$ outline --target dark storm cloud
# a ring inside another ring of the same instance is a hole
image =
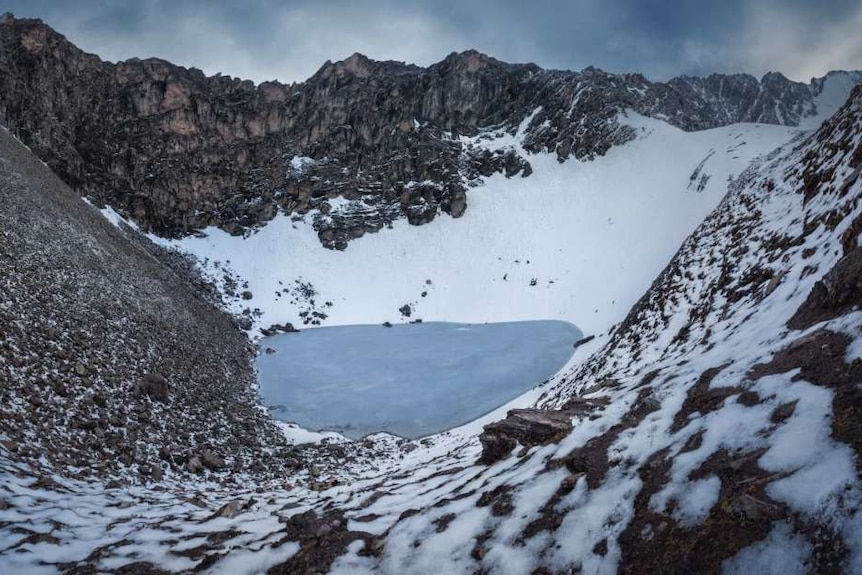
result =
[[[213,1],[195,0],[155,0],[150,2],[13,0],[6,3],[17,16],[41,17],[84,49],[110,60],[156,56],[212,73],[220,72],[260,81],[273,78],[296,82],[310,76],[326,59],[339,60],[358,50],[376,59],[396,59],[427,65],[454,51],[475,48],[506,61],[534,62],[545,67],[577,69],[592,65],[612,71],[639,71],[657,80],[675,75],[742,71],[759,74],[778,69],[794,79],[805,79],[836,68],[862,69],[862,0],[727,0],[723,2],[683,0],[547,0],[519,1],[461,0],[414,1],[376,0]]]

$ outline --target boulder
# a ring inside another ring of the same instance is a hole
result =
[[[479,438],[482,445],[482,452],[479,462],[485,464],[491,464],[504,459],[519,444],[528,447],[544,444],[559,440],[572,430],[571,415],[568,411],[543,410],[539,409],[516,409],[508,412],[506,419],[486,425]]]
[[[160,374],[150,373],[141,377],[136,386],[136,395],[139,397],[147,396],[157,401],[163,402],[167,402],[169,398],[169,385],[166,378]]]
[[[194,473],[199,473],[203,472],[204,467],[199,456],[193,454],[188,460],[186,465],[189,472]]]
[[[201,455],[202,462],[205,467],[211,470],[220,470],[225,468],[226,464],[225,460],[210,449],[205,449]]]

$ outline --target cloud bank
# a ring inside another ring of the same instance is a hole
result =
[[[721,2],[686,0],[533,0],[414,1],[408,0],[251,0],[240,2],[221,0],[160,0],[129,2],[114,0],[79,0],[73,3],[44,0],[8,0],[6,8],[20,17],[40,17],[82,48],[112,61],[135,57],[160,57],[181,65],[199,67],[209,74],[222,73],[254,80],[303,81],[328,60],[340,60],[357,51],[376,59],[394,59],[425,65],[441,60],[450,52],[474,48],[509,62],[534,62],[546,68],[579,69],[591,65],[615,72],[640,72],[656,80],[683,74],[703,75],[715,72],[748,72],[759,76],[768,71],[780,71],[791,78],[804,81],[833,69],[862,69],[862,0],[728,0]]]

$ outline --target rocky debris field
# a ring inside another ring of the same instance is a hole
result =
[[[179,255],[167,253],[130,231],[126,233],[108,223],[5,131],[0,134],[0,380],[0,428],[6,448],[17,458],[77,475],[94,474],[104,478],[119,474],[158,482],[165,474],[215,474],[227,478],[233,473],[279,469],[281,461],[297,461],[282,436],[256,406],[252,361],[254,350],[232,320],[213,306],[215,295]]]

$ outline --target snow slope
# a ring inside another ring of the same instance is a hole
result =
[[[286,321],[302,326],[301,311],[311,308],[296,296],[296,280],[313,285],[316,308],[328,314],[322,325],[377,323],[402,319],[398,309],[407,303],[413,307],[412,318],[470,323],[540,319],[564,319],[578,324],[587,335],[602,332],[624,315],[688,235],[725,194],[728,180],[739,174],[753,158],[780,145],[797,133],[793,128],[765,125],[738,125],[689,134],[662,122],[629,113],[627,122],[638,129],[639,138],[591,162],[569,161],[560,165],[552,154],[529,155],[535,173],[526,178],[496,176],[468,193],[468,210],[458,221],[442,214],[429,224],[417,227],[398,220],[391,229],[354,240],[345,252],[323,250],[310,223],[282,215],[246,238],[233,237],[216,228],[205,230],[206,236],[163,242],[199,257],[213,278],[220,281],[226,267],[248,285],[254,299],[231,298],[232,311],[258,308],[263,314],[255,320],[259,328]],[[521,135],[491,134],[480,136],[474,142],[492,149],[518,145]]]

